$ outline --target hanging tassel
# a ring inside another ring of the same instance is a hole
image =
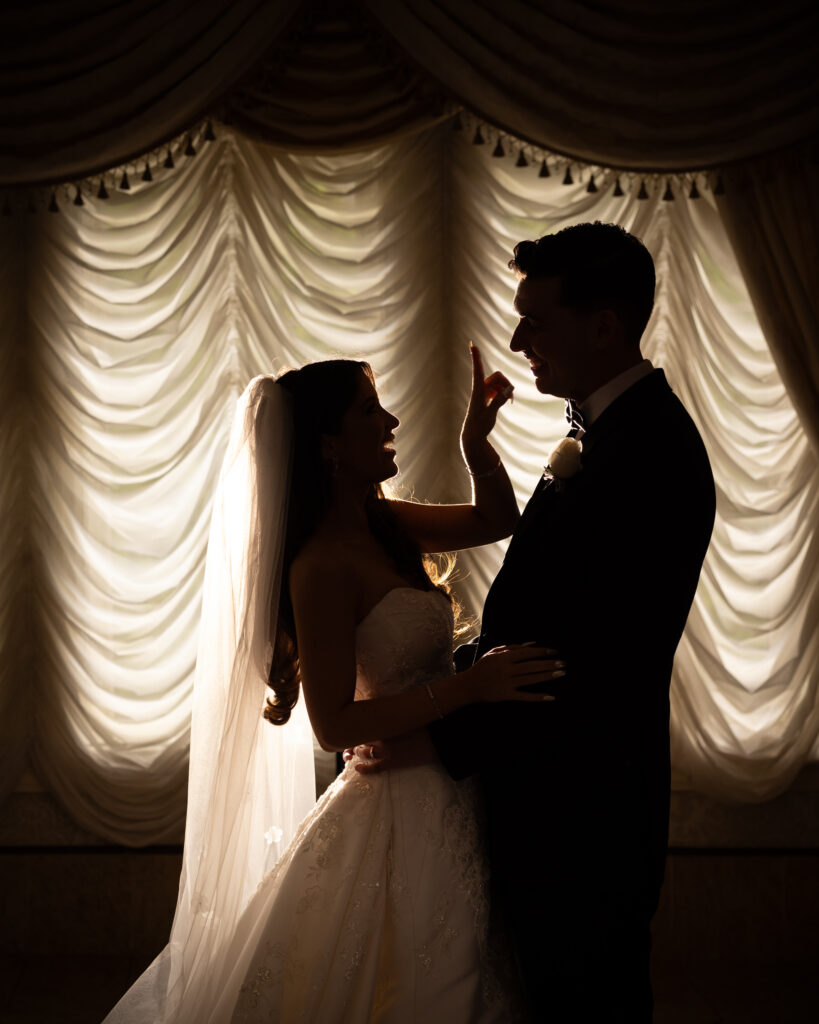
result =
[[[100,200],[106,200],[110,197],[106,187],[104,178],[101,177],[98,191],[97,196]]]
[[[75,186],[76,190],[75,199],[74,197],[73,204],[76,206],[84,206],[84,199],[83,201],[81,190],[79,185]]]
[[[571,173],[571,169],[569,165],[567,165],[565,173],[562,184],[565,185],[573,185],[573,178]]]
[[[718,174],[716,183],[713,191],[715,196],[720,196],[725,194],[724,184],[722,179],[721,174]]]
[[[192,157],[196,155],[196,150],[193,144],[192,135],[188,134],[186,147],[184,152],[187,157]]]
[[[515,166],[518,167],[528,167],[528,162],[524,154],[523,150],[520,150],[518,156]]]
[[[456,112],[451,125],[453,131],[459,131],[463,130],[463,124],[460,112]]]
[[[120,190],[130,190],[130,184],[127,173],[127,170],[124,170],[122,176],[119,186]]]
[[[501,158],[505,156],[505,153],[503,148],[502,143],[500,138],[498,138],[496,145],[492,153],[492,157]]]
[[[538,176],[542,178],[549,177],[550,173],[547,163],[546,159],[544,158],[541,163],[541,165]]]
[[[589,182],[586,189],[587,193],[598,193],[598,188],[595,182],[593,173],[590,177]]]
[[[209,120],[207,120],[204,136],[204,141],[211,142],[217,140],[212,126],[212,122]]]
[[[616,179],[615,185],[613,191],[613,196],[618,197],[622,197],[624,194],[621,184],[619,176]]]
[[[645,183],[645,179],[642,179],[641,182],[640,189],[637,196],[638,200],[645,200],[649,199],[649,195]]]
[[[56,191],[52,191],[51,198],[48,207],[49,212],[55,213],[59,213],[59,207],[57,203]]]
[[[670,183],[670,179],[666,179],[666,187],[662,197],[662,201],[674,201],[674,195]]]
[[[166,158],[163,165],[166,169],[173,169],[175,165],[170,147],[168,147]]]
[[[146,160],[145,168],[140,180],[144,182],[152,182],[153,180],[152,173],[149,165]]]
[[[693,178],[689,195],[689,199],[695,200],[700,198],[700,193],[697,186],[696,179],[697,178]]]
[[[477,125],[474,136],[472,141],[474,145],[483,145],[485,142],[481,129],[480,125]]]

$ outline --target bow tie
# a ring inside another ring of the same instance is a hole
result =
[[[584,430],[584,420],[582,412],[578,404],[574,399],[569,398],[565,400],[565,418],[572,429],[579,430]]]

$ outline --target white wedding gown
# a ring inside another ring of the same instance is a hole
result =
[[[438,762],[371,775],[355,773],[353,761],[328,789],[300,825],[292,842],[258,887],[221,950],[210,950],[207,997],[194,982],[172,1010],[163,1003],[168,966],[167,949],[106,1018],[105,1024],[313,1024],[507,1024],[519,1017],[513,1005],[510,965],[501,942],[488,940],[488,873],[473,788],[453,782]],[[452,673],[453,618],[449,602],[440,592],[401,587],[388,592],[357,627],[357,699],[391,694]]]
[[[491,1024],[512,1019],[487,953],[487,872],[472,792],[456,785],[438,763],[362,776],[349,764],[305,819],[283,857],[262,882],[240,922],[232,955],[243,978],[231,1019],[236,1024],[399,1024],[445,1022],[449,1024]],[[389,592],[357,627],[357,699],[394,693],[452,672],[452,612],[443,594],[400,587]]]

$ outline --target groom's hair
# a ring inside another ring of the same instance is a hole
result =
[[[514,247],[514,256],[508,265],[520,277],[528,279],[557,278],[561,280],[561,305],[582,312],[611,309],[620,317],[628,341],[638,345],[653,309],[655,286],[654,264],[650,252],[640,240],[619,226],[596,221],[571,226],[533,241],[521,241]]]

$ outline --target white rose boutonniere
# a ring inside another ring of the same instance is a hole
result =
[[[559,485],[566,480],[576,475],[582,468],[581,458],[582,452],[582,443],[575,438],[564,437],[558,443],[551,453],[545,470],[545,474],[555,479]]]

